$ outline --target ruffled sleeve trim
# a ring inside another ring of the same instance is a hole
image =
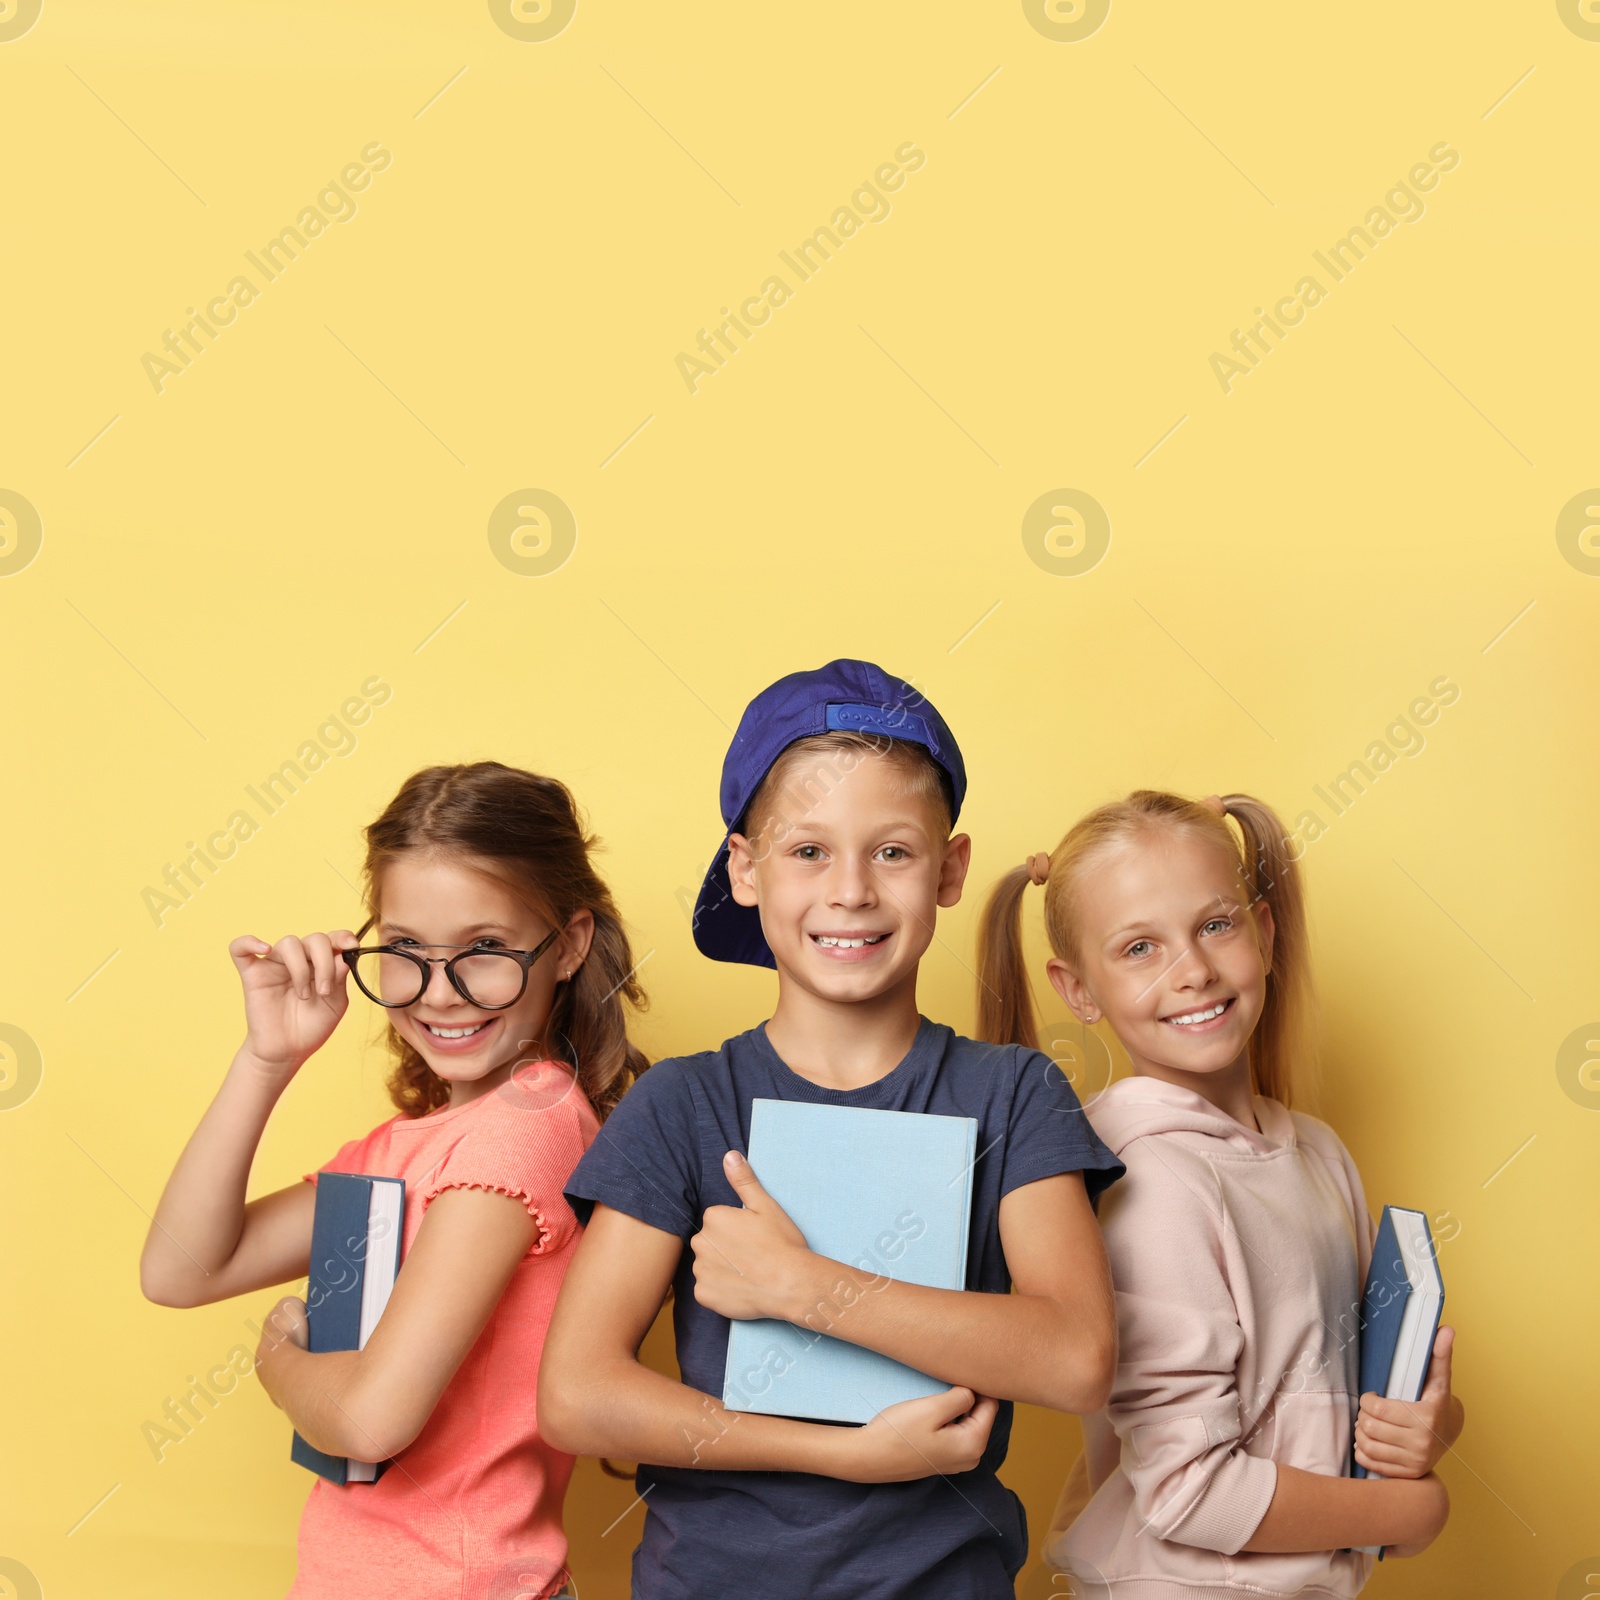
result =
[[[468,1189],[501,1194],[522,1203],[538,1227],[538,1237],[527,1253],[533,1256],[544,1255],[550,1246],[554,1232],[537,1200],[524,1186],[485,1179],[456,1178],[444,1173],[419,1191],[417,1202],[424,1212],[429,1204],[440,1194],[452,1189]]]

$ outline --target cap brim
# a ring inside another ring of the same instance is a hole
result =
[[[775,960],[763,934],[758,908],[740,905],[732,896],[728,870],[729,850],[726,837],[705,876],[695,907],[692,930],[697,948],[710,959],[727,962],[754,965],[776,970]]]

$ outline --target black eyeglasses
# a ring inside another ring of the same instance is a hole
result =
[[[478,946],[434,946],[393,944],[347,950],[340,953],[363,993],[382,1007],[401,1010],[420,1001],[431,979],[431,965],[442,964],[449,983],[468,1003],[481,1009],[500,1010],[514,1005],[525,991],[530,969],[561,934],[556,929],[530,951]],[[451,948],[461,952],[449,958],[427,957],[419,952],[428,948]]]

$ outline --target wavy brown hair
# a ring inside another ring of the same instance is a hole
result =
[[[583,908],[593,914],[594,932],[588,955],[569,981],[558,984],[546,1034],[565,1043],[580,1086],[602,1121],[649,1062],[627,1037],[627,1006],[641,1011],[649,1003],[637,979],[628,937],[610,892],[590,861],[599,841],[586,832],[570,791],[555,779],[488,761],[423,769],[409,777],[381,816],[366,829],[367,852],[363,870],[366,905],[371,919],[380,916],[379,894],[384,869],[400,856],[419,851],[444,854],[487,869],[558,929]],[[395,1064],[388,1086],[392,1101],[406,1116],[421,1116],[448,1103],[450,1088],[391,1025],[386,1032]]]
[[[1216,844],[1236,864],[1247,905],[1264,899],[1271,910],[1275,932],[1263,1012],[1248,1044],[1249,1062],[1255,1093],[1291,1104],[1293,1065],[1308,1066],[1308,1013],[1311,996],[1306,912],[1297,859],[1281,821],[1266,804],[1245,794],[1224,796],[1221,808],[1161,791],[1141,790],[1092,811],[1072,827],[1048,858],[1044,906],[1045,927],[1054,956],[1079,967],[1078,902],[1082,880],[1106,849],[1134,837],[1179,829]],[[996,883],[982,913],[979,935],[978,1036],[991,1042],[1036,1045],[1038,1024],[1022,950],[1021,907],[1031,876],[1029,865],[1013,868]]]

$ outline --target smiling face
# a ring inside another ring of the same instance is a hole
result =
[[[1102,1013],[1130,1056],[1136,1072],[1189,1087],[1237,1116],[1241,1100],[1248,1117],[1250,1083],[1247,1044],[1263,1011],[1273,938],[1272,913],[1263,899],[1251,909],[1236,859],[1212,842],[1182,828],[1148,829],[1104,849],[1083,866],[1074,913],[1075,959],[1049,962],[1050,980],[1082,1021],[1094,1021]]]
[[[450,983],[441,964],[431,965],[428,986],[414,1005],[385,1013],[392,1026],[436,1075],[450,1083],[452,1105],[473,1098],[504,1081],[518,1062],[551,1055],[545,1036],[559,977],[575,970],[586,954],[593,924],[589,912],[579,912],[529,971],[526,989],[512,1006],[492,1011],[470,1003]],[[551,922],[492,875],[492,867],[441,854],[415,853],[400,856],[384,868],[378,885],[380,913],[369,941],[416,949],[423,957],[453,957],[466,946],[532,951],[552,930]]]
[[[753,822],[755,836],[731,835],[729,869],[733,896],[740,905],[759,907],[762,928],[782,978],[820,1000],[856,1004],[915,988],[917,964],[932,940],[937,908],[957,903],[968,865],[971,841],[964,835],[950,837],[945,809],[912,780],[899,760],[868,752],[853,761],[838,759],[818,763],[816,781],[789,782]]]

